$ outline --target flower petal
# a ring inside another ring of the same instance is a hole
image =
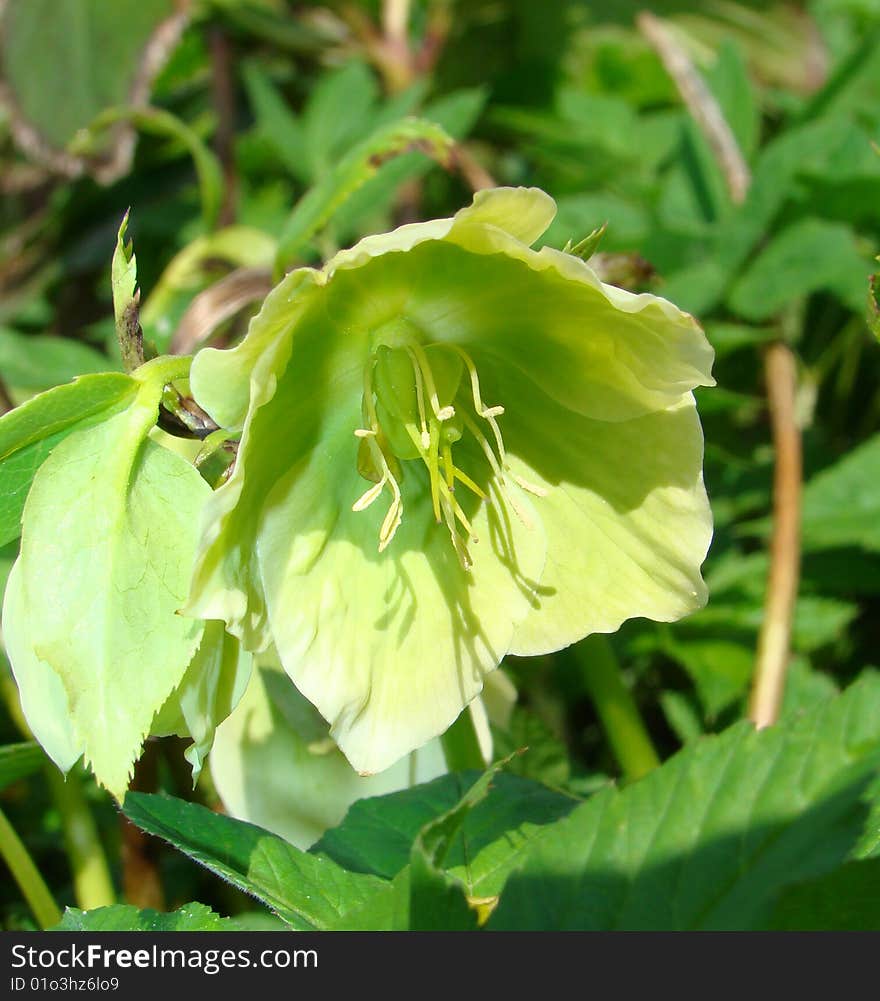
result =
[[[446,771],[438,741],[424,747],[377,776],[359,777],[337,748],[321,746],[321,735],[326,738],[327,728],[322,720],[309,727],[309,711],[316,717],[314,709],[295,691],[288,678],[277,670],[265,667],[255,670],[243,700],[229,718],[218,728],[210,758],[211,776],[227,810],[232,816],[257,824],[281,836],[303,850],[309,847],[328,829],[340,823],[352,802],[365,797],[381,795],[432,779]]]
[[[279,483],[266,500],[257,546],[272,632],[280,658],[297,687],[331,724],[331,733],[354,767],[362,773],[380,772],[404,754],[444,731],[481,689],[485,675],[496,667],[509,647],[515,623],[525,617],[532,603],[544,560],[544,537],[539,518],[531,508],[531,527],[523,525],[494,486],[492,505],[481,505],[472,525],[480,541],[471,546],[472,570],[462,570],[445,530],[434,522],[428,487],[409,484],[402,523],[390,546],[380,555],[376,541],[383,512],[378,505],[354,514],[346,502],[362,489],[351,457],[334,444],[325,443]],[[530,508],[523,494],[519,506]]]
[[[627,618],[642,616],[658,621],[674,621],[704,605],[707,592],[699,571],[712,536],[712,518],[702,477],[703,436],[691,393],[667,409],[623,422],[593,421],[565,410],[512,371],[499,387],[499,391],[516,393],[530,405],[505,415],[504,431],[511,468],[547,493],[534,502],[546,532],[548,548],[538,605],[518,627],[510,652],[523,655],[545,653],[565,646],[590,633],[615,631]]]
[[[309,301],[310,292],[323,281],[323,276],[313,269],[301,268],[291,273],[268,295],[259,312],[251,321],[247,335],[236,347],[229,349],[206,348],[199,352],[193,361],[190,373],[191,390],[202,407],[222,428],[237,429],[242,426],[252,398],[271,394],[272,383],[263,380],[263,373],[270,370],[273,362],[272,348],[281,342]]]
[[[496,227],[526,245],[531,245],[546,231],[556,214],[556,202],[539,188],[503,187],[479,191],[475,194],[472,205],[458,212],[455,217],[455,225],[476,224]]]
[[[367,332],[399,317],[421,330],[426,342],[457,343],[470,350],[478,363],[512,362],[569,409],[600,420],[624,420],[666,407],[695,387],[711,385],[712,349],[695,320],[664,300],[646,293],[637,295],[601,283],[585,262],[546,248],[537,253],[493,227],[471,225],[454,228],[446,239],[423,242],[405,253],[388,253],[336,271],[328,286],[328,319],[337,327],[350,323]]]

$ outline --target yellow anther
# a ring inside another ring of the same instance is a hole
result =
[[[444,523],[459,561],[467,571],[473,566],[467,544],[477,541],[470,519],[454,493],[458,482],[480,502],[489,501],[490,488],[496,490],[526,527],[532,527],[528,514],[518,499],[516,487],[541,498],[547,491],[510,470],[498,420],[506,411],[503,405],[486,406],[482,400],[480,381],[471,355],[455,344],[429,345],[427,350],[415,341],[391,348],[381,346],[365,365],[363,410],[365,427],[356,429],[354,435],[365,443],[359,452],[358,467],[365,479],[376,480],[353,504],[352,511],[365,511],[388,487],[392,498],[379,531],[379,552],[388,547],[403,519],[403,502],[399,481],[405,461],[420,461],[427,470],[432,509],[436,521]],[[484,458],[484,486],[456,466],[453,448],[466,433],[472,435]],[[471,401],[461,382],[460,356],[469,375]],[[480,419],[490,426],[491,434],[487,436]],[[441,402],[438,386],[446,398]]]

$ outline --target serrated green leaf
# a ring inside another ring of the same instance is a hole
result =
[[[36,772],[46,761],[45,755],[38,744],[32,741],[0,747],[0,790],[4,789],[9,785]]]
[[[81,376],[72,383],[54,388],[33,398],[0,418],[0,546],[20,535],[20,521],[26,498],[36,472],[55,446],[72,432],[91,426],[115,414],[130,403],[136,391],[136,383],[126,376],[114,373]]]
[[[719,736],[698,739],[650,775],[625,789],[600,792],[559,823],[544,828],[528,850],[525,865],[510,877],[488,927],[502,929],[747,929],[761,926],[768,916],[777,892],[787,883],[818,877],[840,865],[853,849],[866,817],[862,797],[880,762],[880,679],[871,675],[806,717],[757,732],[745,722]]]
[[[472,930],[478,928],[479,912],[468,902],[466,886],[461,880],[443,868],[447,855],[470,811],[486,797],[493,778],[504,764],[499,762],[478,778],[451,809],[427,824],[420,830],[413,844],[410,856],[410,881],[409,926],[411,930],[421,931],[436,930]]]
[[[295,930],[317,930],[329,927],[385,889],[388,884],[376,877],[347,872],[328,858],[315,856],[298,850],[282,839],[256,826],[214,813],[203,807],[168,797],[130,792],[124,802],[124,812],[136,824],[146,831],[164,839],[196,861],[266,904]]]
[[[191,932],[236,931],[238,927],[234,920],[222,918],[202,903],[189,903],[170,913],[159,912],[151,909],[140,909],[134,906],[118,904],[86,911],[66,907],[61,923],[51,930],[69,932]]]
[[[129,217],[127,210],[118,229],[116,245],[111,264],[111,282],[116,332],[124,370],[130,373],[144,362],[143,336],[138,319],[140,294],[136,287],[137,277],[137,264],[131,241],[124,243]]]
[[[132,406],[89,431],[73,434],[55,448],[36,476],[24,512],[20,562],[23,606],[30,627],[33,656],[55,671],[67,694],[73,731],[99,781],[120,799],[154,714],[181,679],[198,644],[203,624],[176,614],[186,598],[195,551],[201,507],[211,492],[192,465],[145,437],[155,421],[161,385],[145,385]]]
[[[238,639],[225,632],[222,622],[208,621],[205,626],[200,643],[180,683],[163,706],[151,729],[152,734],[169,733],[192,737],[193,742],[184,754],[192,766],[193,784],[198,779],[205,759],[212,747],[217,726],[231,714],[243,696],[252,670],[252,654],[242,649]]]
[[[32,629],[21,586],[21,563],[16,561],[11,570],[5,590],[3,606],[3,639],[17,687],[21,709],[30,730],[47,755],[63,773],[67,773],[83,753],[83,746],[72,728],[67,694],[57,673],[35,654]]]
[[[465,819],[458,836],[449,847],[445,865],[465,884],[471,896],[485,896],[497,893],[507,874],[540,826],[559,819],[573,809],[577,800],[505,771],[494,776],[488,798],[474,806]],[[325,834],[311,851],[329,857],[347,869],[392,879],[408,865],[414,841],[422,828],[455,807],[478,777],[478,772],[442,776],[432,781],[401,792],[360,800],[351,807],[342,823]]]

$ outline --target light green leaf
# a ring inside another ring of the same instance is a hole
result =
[[[0,377],[6,385],[27,390],[44,390],[70,381],[80,375],[104,372],[114,367],[114,363],[104,355],[83,342],[69,338],[40,335],[26,335],[8,328],[0,328]]]
[[[74,430],[86,428],[113,415],[131,402],[136,390],[136,383],[125,375],[112,373],[82,376],[70,384],[57,387],[35,397],[0,418],[0,539],[2,545],[19,536],[21,515],[30,486],[39,467],[55,446]]]
[[[212,747],[217,726],[230,715],[240,701],[247,687],[252,668],[252,656],[241,648],[239,642],[225,631],[222,623],[212,621],[205,624],[200,643],[180,683],[160,711],[151,728],[153,734],[174,732],[182,736],[191,736],[194,741],[184,754],[192,767],[193,783],[198,779],[205,759]]]
[[[189,903],[170,913],[164,913],[149,909],[139,909],[135,906],[118,904],[85,911],[67,907],[61,922],[53,931],[76,932],[195,932],[234,931],[239,929],[234,920],[221,918],[208,907],[200,903]]]
[[[125,800],[124,810],[129,819],[149,833],[161,837],[216,874],[265,903],[295,930],[318,930],[329,927],[388,885],[376,877],[347,872],[327,858],[320,858],[298,850],[282,839],[253,825],[217,814],[203,807],[168,797],[129,792]]]
[[[38,744],[34,742],[7,745],[0,747],[0,791],[22,778],[27,777],[40,769],[46,762],[45,755]]]
[[[57,446],[36,477],[25,508],[21,558],[23,601],[34,656],[49,665],[62,681],[68,697],[72,727],[99,781],[118,797],[123,795],[134,762],[155,713],[181,679],[199,642],[202,625],[177,614],[187,595],[201,509],[211,489],[185,460],[145,438],[155,420],[161,385],[145,384],[132,407],[91,430],[74,434]]]
[[[3,609],[3,639],[16,683],[22,712],[31,731],[45,752],[63,773],[67,773],[83,753],[84,744],[74,732],[70,717],[69,700],[59,675],[34,653],[34,634],[22,590],[20,560],[12,567],[5,591]]]
[[[524,866],[509,878],[489,927],[501,929],[747,929],[761,926],[769,916],[777,893],[785,884],[817,877],[839,866],[854,848],[867,816],[863,798],[880,760],[880,678],[869,677],[807,716],[757,732],[745,721],[719,736],[697,739],[659,769],[625,789],[600,792],[560,822],[544,829],[530,846]]]

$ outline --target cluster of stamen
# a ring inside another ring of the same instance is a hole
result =
[[[454,494],[458,483],[484,502],[489,499],[488,487],[482,487],[454,463],[453,446],[467,431],[478,444],[501,492],[526,525],[529,520],[506,486],[507,475],[526,490],[540,496],[545,492],[512,473],[508,468],[505,447],[497,418],[505,413],[503,405],[487,406],[483,403],[478,372],[469,354],[456,344],[432,345],[427,350],[421,344],[409,341],[396,347],[380,345],[365,365],[362,408],[365,426],[354,431],[360,442],[358,467],[362,475],[374,483],[352,506],[356,512],[365,510],[388,488],[392,499],[379,531],[379,552],[388,547],[403,519],[403,501],[400,484],[403,474],[402,460],[419,460],[428,471],[431,501],[436,522],[444,522],[461,565],[467,570],[473,565],[467,546],[478,541],[471,522]],[[470,385],[470,400],[459,388],[463,368],[467,371]],[[434,353],[433,367],[427,351]]]

